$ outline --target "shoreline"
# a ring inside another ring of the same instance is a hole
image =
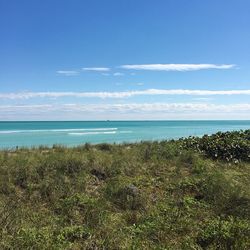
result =
[[[248,131],[248,129],[244,130],[243,129],[237,130],[238,129],[234,130],[222,131],[217,131],[216,133],[197,135],[190,135],[185,137],[173,138],[167,138],[152,140],[141,140],[129,142],[130,141],[116,142],[98,142],[94,143],[90,142],[84,142],[79,144],[73,145],[71,145],[56,143],[52,145],[48,145],[44,144],[39,145],[21,146],[17,145],[12,147],[6,148],[4,148],[0,147],[0,151],[8,151],[23,150],[27,150],[48,149],[58,148],[73,149],[78,148],[85,147],[85,145],[96,146],[103,144],[106,144],[116,146],[136,145],[140,143],[159,143],[163,142],[165,143],[171,141],[175,141],[177,142],[184,139],[197,138],[201,138],[205,136],[211,136],[214,134],[240,132],[244,132]]]
[[[0,149],[12,149],[16,147],[30,147],[28,148],[43,146],[51,147],[55,144],[69,147],[73,147],[87,143],[95,144],[102,143],[133,143],[143,141],[158,141],[174,139],[191,136],[201,136],[205,134],[212,134],[221,131],[245,130],[250,128],[250,121],[222,121],[130,121],[119,121],[80,122],[76,122],[72,121],[68,122],[14,122],[0,123]]]

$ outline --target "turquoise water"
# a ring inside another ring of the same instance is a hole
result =
[[[182,137],[186,137],[191,135],[200,136],[206,134],[211,134],[220,131],[226,131],[250,129],[250,121],[83,121],[71,121],[63,122],[0,122],[0,148],[12,148],[18,146],[29,146],[27,147],[43,145],[51,146],[54,144],[61,144],[69,146],[73,146],[86,143],[98,143],[105,142],[109,143],[114,142],[118,143],[127,142],[132,142],[144,140],[153,140],[174,139]]]

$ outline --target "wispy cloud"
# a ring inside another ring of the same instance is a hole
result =
[[[194,71],[206,69],[229,69],[235,67],[235,65],[233,64],[224,64],[220,65],[212,64],[142,64],[138,65],[123,65],[119,67],[124,69],[141,70],[160,71]]]
[[[110,71],[110,68],[106,67],[86,67],[81,69],[84,71],[92,71],[101,72],[105,72]]]
[[[221,105],[202,103],[140,103],[118,104],[76,104],[55,104],[33,105],[0,105],[0,120],[45,120],[83,120],[81,119],[90,120],[100,120],[113,119],[117,120],[128,119],[132,120],[145,119],[205,119],[250,119],[250,103]]]
[[[204,112],[202,111],[209,112],[220,112],[243,111],[250,111],[250,103],[240,104],[219,105],[215,104],[191,103],[132,103],[128,104],[92,104],[88,105],[70,104],[64,104],[64,108],[74,111],[75,110],[90,111],[94,112],[103,111],[126,111],[141,112],[139,111],[148,112],[182,112],[189,111]]]
[[[229,69],[235,67],[235,65],[233,64],[224,64],[220,65],[212,64],[142,64],[136,65],[133,64],[129,65],[125,65],[119,66],[119,68],[131,70],[139,70],[160,71],[194,71],[206,69]],[[111,68],[105,67],[85,67],[80,70],[85,71],[101,72],[104,75],[110,75],[112,74],[110,73],[106,73],[111,71]],[[79,74],[79,71],[75,70],[58,70],[57,73],[61,75],[70,76],[74,76]],[[122,76],[125,74],[121,72],[116,72],[111,75],[115,76]],[[129,75],[135,75],[134,71]]]
[[[112,74],[114,75],[112,76],[123,76],[125,74],[120,72],[116,72]]]
[[[36,104],[38,105],[33,104],[31,105],[0,105],[0,111],[4,111],[8,112],[12,110],[18,110],[20,109],[29,110],[33,109],[31,110],[39,109],[37,110],[43,109],[47,110],[53,108],[54,105],[50,104]]]
[[[49,111],[54,111],[58,110],[74,112],[78,111],[89,112],[107,112],[105,111],[114,112],[122,112],[126,111],[139,112],[184,112],[188,111],[197,112],[225,112],[246,111],[250,111],[250,103],[221,105],[223,104],[186,103],[130,103],[128,104],[60,104],[54,105],[50,104],[38,105],[6,105],[0,106],[0,111],[8,112],[21,110],[26,111],[40,111],[44,112]]]
[[[79,72],[74,70],[58,70],[56,73],[66,76],[74,76],[79,74]]]
[[[8,93],[0,93],[0,99],[19,99],[42,98],[49,98],[72,97],[76,97],[81,98],[85,97],[92,98],[123,98],[136,96],[151,95],[179,95],[202,96],[225,95],[250,95],[250,90],[198,90],[176,89],[148,89],[146,90],[123,91],[121,92],[30,92]]]
[[[210,97],[195,97],[197,98],[192,98],[192,100],[199,101],[210,101],[214,99]]]
[[[110,75],[115,76],[122,76],[125,74],[120,72],[116,72],[114,73],[110,74],[112,73],[101,73],[102,75],[107,76],[112,76]]]

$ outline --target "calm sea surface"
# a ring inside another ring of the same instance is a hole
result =
[[[83,121],[69,121],[65,122],[59,121],[61,122],[0,122],[0,148],[12,148],[16,146],[35,146],[44,145],[51,146],[54,144],[61,144],[69,146],[73,146],[86,143],[84,142],[95,143],[105,142],[109,143],[114,142],[118,143],[127,142],[132,142],[144,140],[159,140],[186,137],[191,135],[200,136],[206,134],[211,134],[220,131],[226,131],[250,129],[250,121]]]

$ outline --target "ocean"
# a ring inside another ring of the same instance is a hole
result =
[[[153,140],[176,139],[181,137],[196,136],[201,136],[205,134],[211,134],[220,131],[229,131],[250,129],[250,121],[230,121],[225,121],[62,121],[50,122],[44,121],[40,122],[0,122],[0,149],[8,149],[25,146],[26,147],[36,147],[40,145],[51,146],[54,144],[59,144],[67,146],[75,146],[87,143],[114,143],[133,142]]]

